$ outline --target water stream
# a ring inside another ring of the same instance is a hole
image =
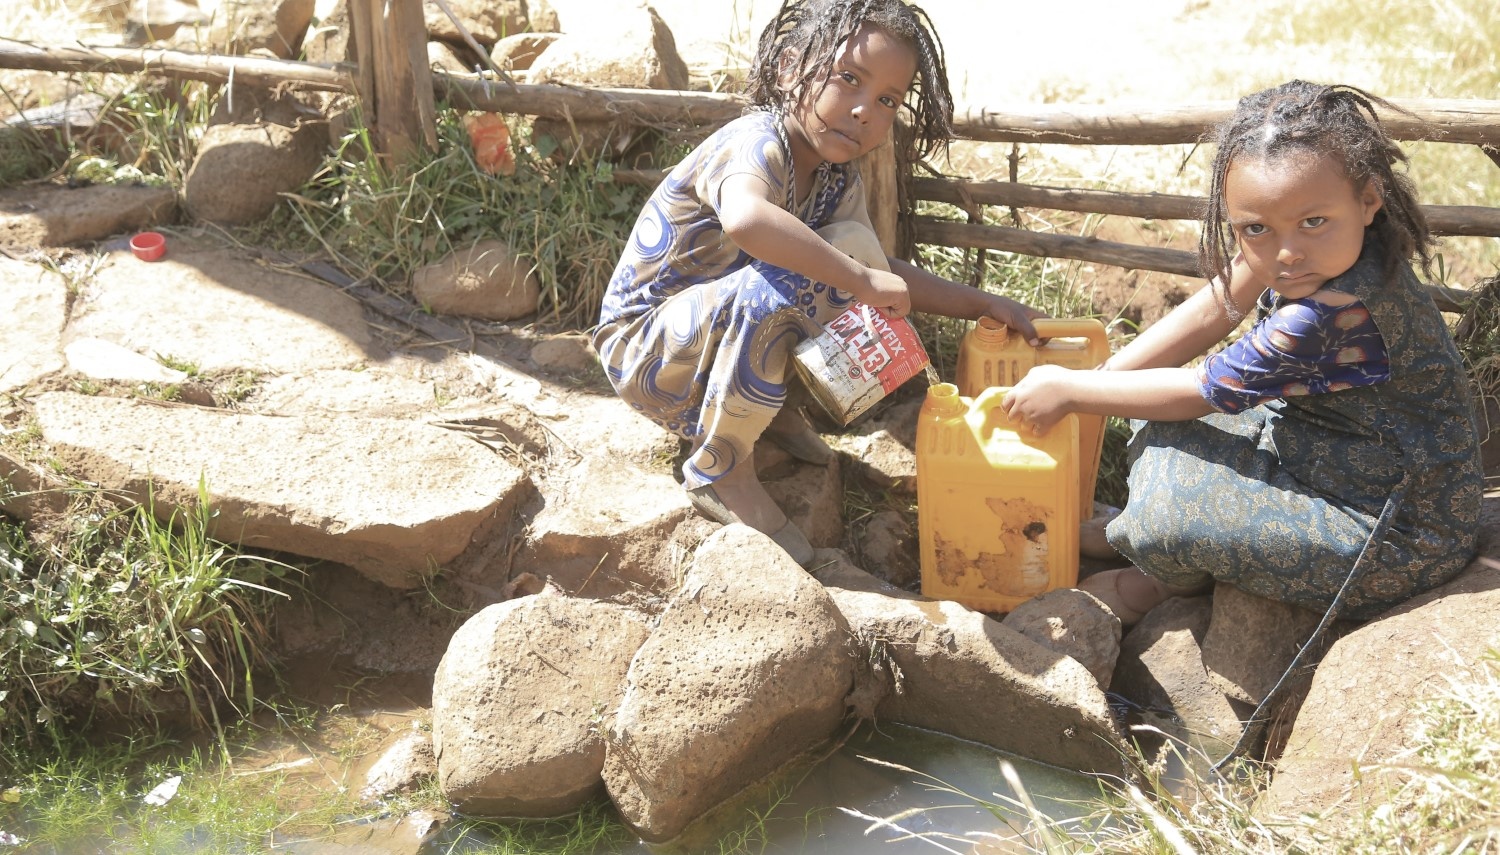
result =
[[[759,807],[774,803],[763,815],[753,803],[734,813],[734,823],[665,848],[639,842],[599,849],[597,855],[693,855],[719,852],[722,840],[742,835],[747,844],[739,851],[817,855],[864,855],[873,851],[901,855],[946,851],[971,852],[976,844],[1016,838],[1034,830],[1026,812],[1001,773],[1002,761],[1011,763],[1035,809],[1051,820],[1073,820],[1091,813],[1100,795],[1100,782],[1085,775],[1036,763],[943,735],[897,725],[882,725],[879,729],[864,727],[822,762],[783,783],[779,801],[772,793],[762,796]],[[421,851],[426,855],[493,852],[486,834],[455,826],[431,839]],[[745,829],[739,819],[760,814],[761,819]],[[891,825],[881,825],[875,819],[890,819]]]

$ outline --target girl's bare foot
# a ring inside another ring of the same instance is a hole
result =
[[[1152,609],[1176,593],[1162,582],[1133,566],[1098,572],[1079,583],[1078,588],[1097,597],[1120,619],[1122,626],[1129,627],[1140,621]]]
[[[1093,518],[1080,522],[1080,554],[1088,558],[1106,560],[1119,558],[1120,554],[1108,543],[1105,533],[1108,523],[1120,514],[1121,510],[1096,502]]]
[[[813,558],[813,548],[799,529],[785,515],[766,491],[756,475],[753,460],[747,460],[714,482],[688,491],[691,503],[704,515],[723,524],[742,523],[768,535],[802,566],[807,566]]]

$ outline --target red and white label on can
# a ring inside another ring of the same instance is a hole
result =
[[[825,326],[822,333],[801,343],[794,351],[794,362],[810,392],[834,418],[846,425],[903,383],[925,369],[930,361],[912,325],[905,319],[893,319],[865,304],[855,303]]]

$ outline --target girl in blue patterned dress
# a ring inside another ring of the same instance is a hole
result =
[[[898,259],[877,258],[869,267],[829,244],[815,231],[834,223],[855,222],[870,230],[864,187],[850,162],[885,142],[899,112],[907,109],[915,158],[928,155],[951,136],[952,103],[939,42],[922,10],[898,0],[789,0],[762,32],[747,92],[753,108],[712,135],[672,170],[642,210],[608,287],[593,340],[612,386],[638,411],[692,444],[682,481],[695,508],[722,523],[742,522],[768,534],[804,566],[813,556],[808,542],[763,489],[754,470],[753,446],[763,434],[805,461],[827,463],[833,455],[792,406],[784,409],[792,348],[857,300],[898,318],[914,310],[972,319],[988,315],[1035,341],[1030,319],[1041,314],[1014,301],[948,281]]]
[[[1477,425],[1468,381],[1441,315],[1409,266],[1414,255],[1427,267],[1432,239],[1407,177],[1392,168],[1406,157],[1379,126],[1375,108],[1391,105],[1352,88],[1295,81],[1245,97],[1217,135],[1217,151],[1199,258],[1211,283],[1108,360],[1102,371],[1078,372],[1044,366],[1032,370],[1007,396],[1004,408],[1042,431],[1070,410],[1140,419],[1130,445],[1129,502],[1105,530],[1109,543],[1135,566],[1091,576],[1079,586],[1101,597],[1128,625],[1169,595],[1197,590],[1216,579],[1257,595],[1321,611],[1331,609],[1382,514],[1390,526],[1340,600],[1339,618],[1366,619],[1458,574],[1474,556],[1482,488]],[[1223,340],[1253,307],[1258,318],[1247,334],[1195,367],[1181,367]]]

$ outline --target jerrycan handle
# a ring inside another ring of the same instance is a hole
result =
[[[985,388],[973,401],[971,412],[982,414],[982,421],[977,425],[979,437],[988,437],[997,429],[1002,429],[1019,432],[1017,424],[1007,416],[1001,405],[1002,400],[1011,388],[1010,386]]]
[[[1059,338],[1087,338],[1095,348],[1100,348],[1107,354],[1108,343],[1106,330],[1102,322],[1094,318],[1063,319],[1051,318],[1038,318],[1031,321],[1039,337],[1044,339]]]

